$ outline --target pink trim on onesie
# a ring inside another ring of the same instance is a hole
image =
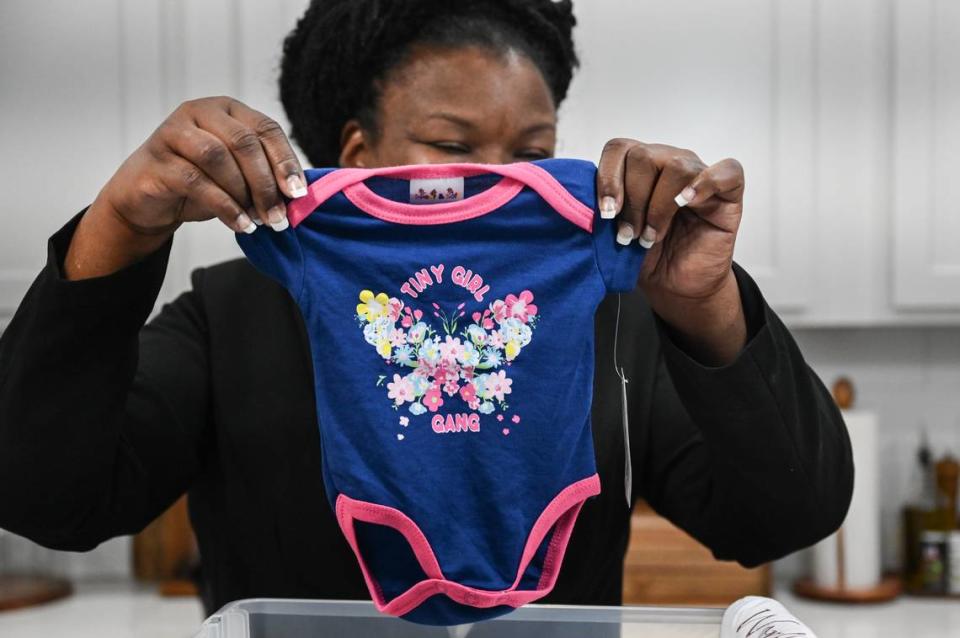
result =
[[[340,191],[355,205],[373,217],[396,223],[426,225],[449,223],[474,218],[500,208],[511,200],[526,186],[532,188],[562,216],[588,232],[592,230],[593,210],[575,198],[547,171],[532,163],[493,164],[456,163],[452,164],[415,165],[363,169],[350,168],[331,171],[309,185],[307,195],[291,201],[287,206],[289,223],[295,227],[325,201]],[[468,177],[490,173],[502,175],[503,179],[484,191],[461,200],[431,204],[412,204],[393,201],[375,194],[364,182],[369,177],[380,176],[414,179]]]
[[[466,586],[445,578],[429,542],[415,522],[395,508],[356,500],[341,493],[336,499],[336,513],[341,529],[358,559],[363,575],[376,607],[379,611],[392,615],[401,616],[411,611],[432,595],[443,594],[459,603],[480,608],[487,608],[502,605],[518,607],[543,597],[552,590],[577,517],[585,500],[600,493],[599,475],[595,474],[564,488],[547,506],[538,518],[528,536],[512,586],[505,590],[489,591]],[[395,529],[403,535],[409,544],[421,568],[427,577],[388,602],[360,553],[353,524],[354,520],[382,525]],[[556,527],[545,556],[540,579],[535,590],[517,590],[523,575],[544,539],[554,526]]]

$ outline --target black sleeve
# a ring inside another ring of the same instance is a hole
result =
[[[749,342],[734,362],[722,367],[705,367],[688,356],[671,341],[668,327],[657,318],[662,353],[654,381],[644,459],[637,459],[643,469],[642,496],[660,513],[711,549],[716,558],[754,566],[813,544],[839,527],[849,506],[853,487],[853,462],[849,439],[841,415],[821,381],[807,365],[790,333],[764,301],[753,281],[739,266],[734,266],[747,319]]]
[[[139,531],[184,492],[198,470],[206,410],[207,374],[204,321],[194,292],[183,294],[144,329],[165,274],[170,243],[141,261],[109,276],[77,281],[65,280],[61,265],[81,212],[49,240],[47,264],[33,283],[0,341],[0,526],[51,548],[84,551],[111,537]]]

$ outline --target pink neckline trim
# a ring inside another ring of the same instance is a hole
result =
[[[564,488],[547,506],[538,518],[528,536],[513,585],[505,590],[491,591],[469,587],[445,578],[427,539],[416,523],[397,509],[353,499],[341,493],[336,499],[336,515],[341,528],[360,565],[366,584],[377,609],[384,613],[401,616],[411,611],[432,595],[443,594],[459,603],[480,608],[487,608],[499,605],[518,607],[543,597],[552,590],[577,517],[585,500],[600,493],[599,475],[595,474]],[[353,524],[355,520],[388,526],[400,532],[410,545],[421,568],[427,577],[388,602],[360,553]],[[547,534],[557,526],[546,552],[540,578],[534,590],[517,590],[523,575]]]
[[[477,217],[497,209],[509,202],[526,186],[532,188],[562,216],[588,232],[592,230],[593,210],[575,198],[549,173],[532,163],[488,164],[456,163],[386,167],[375,169],[340,169],[332,171],[310,184],[307,195],[288,203],[288,219],[294,228],[329,198],[341,191],[357,207],[372,216],[394,223],[424,225],[451,223]],[[363,181],[376,175],[412,179],[419,178],[468,177],[482,174],[498,174],[504,177],[485,191],[459,201],[420,205],[393,201],[377,195]]]

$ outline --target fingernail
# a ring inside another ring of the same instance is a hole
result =
[[[246,214],[240,214],[236,219],[236,226],[240,228],[245,234],[250,234],[256,231],[256,226]]]
[[[298,198],[307,195],[307,190],[299,175],[292,175],[287,178],[287,184],[290,192],[293,198]]]
[[[675,198],[674,200],[679,207],[684,207],[691,201],[696,197],[696,191],[692,187],[688,186],[681,191]]]
[[[623,245],[627,245],[633,240],[633,230],[632,226],[626,223],[619,224],[616,239],[617,243]]]
[[[610,219],[616,216],[617,212],[616,201],[614,197],[608,196],[604,196],[601,200],[600,208],[601,218]]]
[[[272,226],[281,222],[285,217],[285,210],[283,206],[278,205],[269,209],[266,214],[267,222]]]
[[[253,220],[252,220],[255,225],[259,226],[263,224],[263,221],[258,218],[253,218]]]
[[[638,242],[642,248],[648,249],[652,247],[656,241],[657,237],[657,231],[649,225],[646,225],[643,230],[640,237],[638,238]]]
[[[284,217],[278,222],[274,223],[270,223],[270,227],[277,232],[281,232],[289,227],[289,223],[286,217]]]

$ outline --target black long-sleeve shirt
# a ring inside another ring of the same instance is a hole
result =
[[[247,597],[368,598],[361,573],[325,499],[308,342],[299,311],[285,290],[241,259],[194,271],[191,290],[178,297],[145,326],[165,273],[170,243],[140,262],[108,276],[78,281],[64,279],[62,264],[80,214],[49,239],[47,262],[0,340],[0,526],[52,548],[84,551],[110,538],[139,531],[186,491],[202,558],[204,603],[209,612],[232,600]],[[708,547],[716,557],[755,566],[816,542],[840,526],[852,495],[853,465],[847,432],[832,400],[750,278],[737,266],[735,270],[748,324],[749,342],[734,362],[722,367],[704,367],[678,349],[639,291],[622,295],[617,359],[627,374],[633,493]],[[554,591],[541,602],[619,605],[630,512],[626,507],[619,379],[614,372],[613,341],[617,296],[605,299],[596,315],[596,363],[592,423],[602,494],[583,505]]]

